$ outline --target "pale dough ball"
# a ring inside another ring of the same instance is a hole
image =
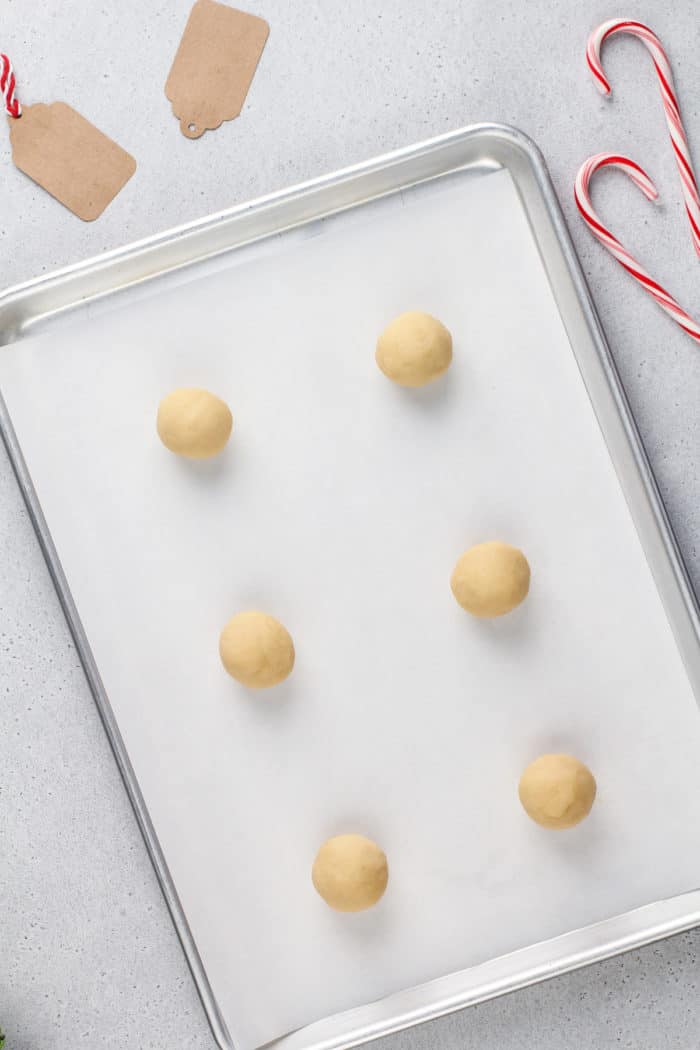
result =
[[[451,587],[458,604],[477,617],[494,618],[508,613],[523,601],[528,594],[530,582],[530,569],[527,559],[519,549],[499,541],[490,541],[473,546],[462,555],[456,564],[451,577]]]
[[[388,867],[385,853],[371,840],[359,834],[345,834],[328,839],[319,850],[312,869],[312,879],[315,889],[331,908],[344,912],[357,912],[368,908],[377,903],[384,893],[388,882]]]
[[[282,624],[270,615],[259,611],[246,611],[238,614],[228,621],[221,633],[219,647],[222,663],[229,674],[244,685],[254,689],[270,687],[284,680],[292,671],[295,659],[294,645],[290,634]]]
[[[170,451],[191,459],[204,459],[215,455],[223,449],[229,438],[233,424],[232,414],[224,401],[206,390],[194,388],[175,389],[160,402],[157,417],[157,431],[163,443]]]
[[[380,369],[389,378],[401,385],[409,387],[420,387],[435,379],[447,370],[452,360],[452,337],[447,328],[437,319],[426,313],[415,311],[400,314],[382,332],[377,343],[375,358]]]
[[[572,827],[584,819],[591,810],[596,794],[596,782],[588,767],[574,757],[566,754],[545,754],[533,761],[523,772],[519,785],[519,798],[526,812],[535,822],[546,828],[563,829]]]

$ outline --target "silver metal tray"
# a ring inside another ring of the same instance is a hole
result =
[[[589,395],[602,429],[695,692],[700,684],[700,619],[698,607],[561,214],[542,158],[535,146],[517,130],[495,125],[476,125],[379,158],[179,228],[7,291],[0,298],[0,346],[15,342],[63,312],[184,267],[190,267],[237,248],[454,171],[507,168],[516,184]],[[700,890],[647,906],[431,982],[309,1026],[274,1042],[278,1050],[307,1050],[355,1045],[682,931],[700,924]],[[218,1044],[224,1048],[233,1046],[220,1015],[132,769],[4,404],[0,402],[0,429],[169,908]]]

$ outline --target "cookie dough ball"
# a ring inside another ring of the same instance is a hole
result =
[[[534,821],[544,827],[552,829],[563,829],[573,827],[585,818],[591,810],[596,794],[596,782],[588,767],[574,757],[566,754],[545,754],[533,761],[523,772],[519,785],[519,798],[526,812]]]
[[[224,401],[206,390],[194,388],[182,388],[173,391],[160,402],[157,417],[157,431],[164,445],[172,452],[191,459],[205,459],[218,454],[225,446],[230,436],[233,424],[232,414]]]
[[[321,847],[315,859],[312,871],[312,879],[315,889],[331,908],[344,912],[355,912],[367,909],[377,903],[384,893],[388,882],[388,866],[385,854],[373,841],[359,834],[344,834],[329,839]]]
[[[378,366],[386,376],[402,386],[419,387],[431,382],[447,370],[452,360],[452,337],[447,328],[439,321],[427,313],[414,311],[401,314],[388,325],[378,339],[375,356]]]
[[[290,634],[282,624],[270,615],[259,611],[245,611],[236,615],[226,624],[221,633],[219,647],[222,662],[227,672],[245,686],[256,689],[270,687],[284,680],[292,671],[295,659],[294,645]]]
[[[455,565],[451,578],[451,587],[456,600],[465,610],[480,618],[495,618],[510,612],[524,600],[528,593],[530,581],[530,569],[527,559],[519,549],[499,541],[490,541],[473,546],[463,554]]]

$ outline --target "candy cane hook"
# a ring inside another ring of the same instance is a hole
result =
[[[3,97],[6,110],[9,115],[14,118],[19,118],[22,112],[20,104],[15,95],[16,78],[10,61],[7,55],[0,53],[0,92]]]
[[[602,24],[589,37],[586,54],[588,64],[599,90],[606,96],[611,94],[611,86],[604,73],[601,62],[600,53],[603,41],[616,34],[625,33],[630,34],[641,40],[651,55],[660,87],[667,124],[681,180],[683,195],[696,253],[700,256],[700,196],[691,158],[689,146],[682,122],[671,69],[666,53],[660,41],[650,28],[643,23],[631,20],[615,19]]]
[[[649,200],[655,200],[658,195],[656,188],[642,168],[630,159],[616,154],[604,153],[589,158],[580,168],[575,181],[575,198],[579,211],[593,234],[631,275],[639,282],[665,312],[669,314],[680,327],[695,340],[700,342],[700,327],[667,291],[653,279],[650,275],[604,225],[592,205],[588,186],[594,174],[600,169],[607,166],[618,168],[628,175]]]

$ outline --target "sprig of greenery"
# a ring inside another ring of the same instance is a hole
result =
[[[0,1050],[4,1047],[5,1041],[5,1037],[1,1029],[0,1030]]]

